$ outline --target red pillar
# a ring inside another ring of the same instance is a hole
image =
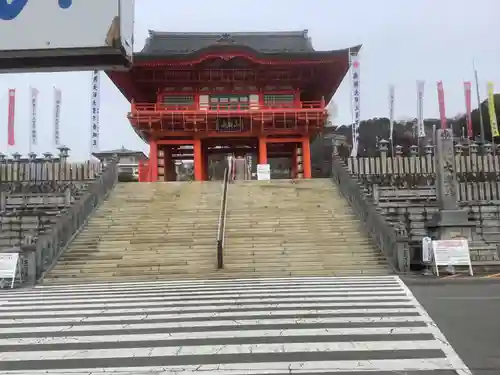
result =
[[[310,145],[310,141],[308,136],[303,137],[302,145],[303,167],[304,179],[308,179],[312,177],[311,168],[311,156]]]
[[[195,139],[193,143],[194,161],[194,173],[195,181],[202,181],[203,179],[203,156],[201,140],[199,139]]]
[[[149,173],[149,168],[148,161],[141,160],[139,161],[138,172],[138,182],[148,182],[150,178]]]
[[[158,180],[158,145],[156,141],[157,140],[152,139],[149,143],[150,148],[149,157],[149,181],[152,182],[157,182]]]
[[[207,181],[208,179],[208,148],[202,145],[202,171],[203,181]]]
[[[259,137],[259,148],[258,153],[259,151],[258,163],[261,164],[266,164],[268,163],[267,156],[267,141],[265,137]]]
[[[165,146],[164,151],[164,171],[165,181],[173,181],[172,170],[172,147],[170,146]]]
[[[292,165],[291,169],[292,179],[298,178],[297,177],[298,169],[297,150],[297,145],[295,144],[293,145],[292,154]]]

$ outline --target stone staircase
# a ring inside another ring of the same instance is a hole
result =
[[[214,273],[216,266],[216,237],[221,198],[221,182],[172,182],[170,183],[128,183],[118,184],[108,199],[99,209],[61,257],[56,265],[43,279],[43,284],[117,281],[192,278]]]
[[[387,274],[391,272],[381,252],[374,248],[370,240],[360,231],[359,222],[347,203],[331,180],[325,179],[302,180],[242,181],[230,185],[228,192],[226,235],[224,255],[225,272],[251,277],[266,276],[325,276],[378,275]]]

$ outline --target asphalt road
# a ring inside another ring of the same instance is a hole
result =
[[[428,312],[455,350],[473,373],[475,375],[500,375],[500,280],[484,279],[461,279],[441,280],[420,278],[408,279],[402,278],[415,296]]]

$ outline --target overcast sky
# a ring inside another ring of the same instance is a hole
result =
[[[500,0],[254,0],[245,2],[224,0],[196,1],[136,0],[135,49],[141,50],[149,29],[164,31],[235,31],[308,30],[316,50],[331,50],[362,44],[361,59],[361,118],[388,116],[388,87],[392,82],[396,87],[396,117],[416,116],[416,79],[426,80],[424,103],[424,117],[438,117],[436,81],[442,80],[444,84],[447,112],[450,117],[464,110],[463,80],[473,80],[472,59],[478,69],[481,94],[485,97],[487,80],[493,81],[500,92],[500,50],[498,43]],[[39,143],[35,152],[53,151],[52,138],[52,86],[57,85],[62,91],[61,140],[72,149],[73,160],[88,159],[90,138],[90,72],[75,72],[71,73],[42,73],[1,75],[0,80],[0,124],[2,151],[27,153],[29,138],[29,85],[40,89],[39,128]],[[100,144],[102,150],[121,147],[148,150],[143,142],[137,137],[126,119],[130,106],[106,76],[102,74],[101,97],[101,131]],[[7,92],[9,88],[17,88],[16,146],[7,149]],[[338,111],[336,123],[351,123],[349,80],[345,79],[334,98]]]

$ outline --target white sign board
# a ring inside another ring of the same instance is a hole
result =
[[[7,36],[0,39],[0,67],[5,71],[8,63],[7,59],[52,57],[65,58],[69,56],[77,56],[83,59],[84,55],[105,56],[109,57],[114,54],[119,54],[131,60],[133,49],[134,0],[1,0],[0,5],[0,35]],[[73,70],[79,65],[73,61]],[[52,62],[48,66],[55,66]]]
[[[258,164],[257,167],[257,179],[260,180],[270,180],[271,178],[270,164]]]
[[[428,263],[432,262],[432,256],[433,252],[432,247],[432,239],[429,237],[424,237],[422,240],[422,258],[423,262]]]
[[[468,239],[454,239],[452,240],[438,240],[432,242],[432,247],[434,262],[436,269],[436,274],[439,276],[438,266],[468,266],[471,277],[473,274],[468,243]]]
[[[12,289],[15,281],[16,272],[19,258],[19,253],[0,253],[0,280],[5,279],[11,279],[11,287]]]

